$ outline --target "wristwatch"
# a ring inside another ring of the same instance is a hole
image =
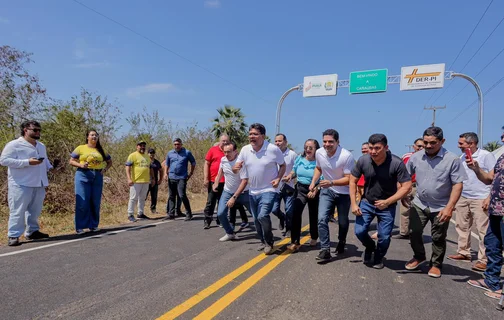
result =
[[[236,200],[237,199],[236,195],[233,195],[232,198]]]

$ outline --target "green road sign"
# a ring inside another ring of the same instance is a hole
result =
[[[388,69],[376,69],[378,70],[373,70],[353,72],[350,73],[349,93],[352,94],[366,93],[383,92],[387,90],[387,81]]]

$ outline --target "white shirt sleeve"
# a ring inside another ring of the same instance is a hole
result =
[[[16,147],[15,145],[17,141],[15,140],[13,141],[8,143],[4,148],[1,154],[0,159],[0,165],[10,167],[8,168],[13,168],[17,169],[29,166],[29,159],[18,159],[17,157]]]
[[[318,149],[315,154],[316,166],[317,167],[321,168],[320,159],[320,155],[318,151]]]
[[[355,164],[355,162],[352,154],[350,152],[347,158],[343,172],[345,174],[351,174],[351,172]]]
[[[242,167],[239,172],[239,175],[240,179],[248,179],[248,173],[245,167]]]
[[[278,165],[281,165],[285,163],[284,157],[282,152],[281,151],[278,147],[275,147],[275,160]]]
[[[490,171],[495,167],[496,161],[495,156],[491,153],[488,153],[484,159],[484,164],[487,169],[488,167],[488,171]]]
[[[237,161],[238,162],[245,162],[245,148],[246,147],[242,148],[238,156]]]

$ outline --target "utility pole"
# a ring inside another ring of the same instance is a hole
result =
[[[436,110],[443,109],[447,108],[445,107],[447,106],[432,106],[430,107],[424,107],[424,110],[433,110],[433,117],[432,126],[435,126],[436,114]]]
[[[412,149],[414,145],[404,145],[408,148],[408,152],[412,152]]]

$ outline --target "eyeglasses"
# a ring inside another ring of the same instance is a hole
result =
[[[314,150],[314,147],[310,146],[306,146],[305,145],[304,150]]]

